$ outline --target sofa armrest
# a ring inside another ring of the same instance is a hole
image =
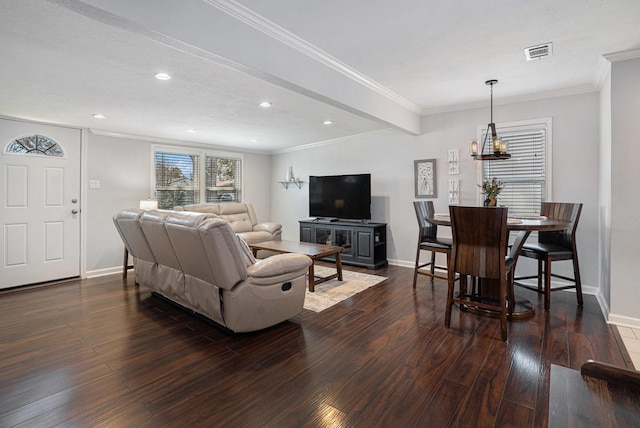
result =
[[[273,283],[273,279],[280,277],[287,278],[296,276],[305,271],[313,261],[306,255],[293,253],[275,255],[259,261],[247,268],[248,275],[253,283],[258,284],[262,283],[267,284]]]
[[[274,234],[278,231],[282,229],[282,225],[278,223],[272,222],[261,222],[263,223],[258,223],[253,226],[253,231],[265,231]]]

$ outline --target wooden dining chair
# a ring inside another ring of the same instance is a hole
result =
[[[414,271],[413,284],[413,288],[416,288],[417,278],[419,274],[431,277],[431,283],[435,277],[446,281],[449,277],[445,274],[440,275],[435,272],[435,267],[442,271],[448,268],[441,266],[436,266],[436,253],[442,253],[446,254],[448,264],[451,251],[452,240],[448,238],[437,238],[437,226],[428,222],[426,219],[434,216],[434,207],[432,201],[414,201],[413,203],[419,226],[419,232]],[[428,251],[431,253],[428,262],[420,264],[421,251]],[[430,268],[427,270],[423,269]]]
[[[513,311],[513,304],[508,305],[507,301],[513,301],[513,294],[509,287],[508,275],[513,265],[513,259],[507,257],[508,232],[507,227],[507,207],[472,207],[450,206],[451,227],[453,240],[448,273],[448,291],[445,318],[445,326],[449,328],[453,303],[460,304],[467,308],[475,308],[497,313],[500,319],[501,335],[502,340],[507,341],[507,323],[508,311]],[[474,290],[468,293],[466,276],[477,277],[480,282],[481,293],[476,294]],[[454,297],[455,273],[460,274],[459,294]],[[487,296],[494,296],[493,300]]]
[[[542,202],[540,214],[551,219],[557,219],[569,222],[570,226],[567,230],[546,232],[542,231],[538,233],[538,242],[525,242],[520,252],[520,256],[538,259],[538,270],[537,275],[531,276],[516,277],[515,280],[538,278],[537,288],[516,282],[517,285],[544,294],[544,310],[550,310],[550,292],[575,288],[578,305],[583,306],[583,300],[576,242],[576,231],[582,208],[582,203],[572,203]],[[573,278],[552,273],[551,266],[552,262],[562,260],[572,260],[574,274]],[[559,278],[574,284],[551,288],[551,277]],[[542,279],[544,272],[544,284]]]

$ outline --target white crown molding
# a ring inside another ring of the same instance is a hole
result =
[[[493,105],[506,105],[545,99],[566,96],[588,93],[597,91],[593,84],[585,84],[585,85],[548,91],[524,94],[510,97],[501,97],[498,101],[494,100]],[[424,115],[429,115],[474,109],[488,107],[488,102],[486,100],[477,102],[455,105],[430,108],[431,109],[424,109]]]
[[[605,59],[611,62],[617,62],[632,59],[640,58],[640,48],[634,49],[622,51],[606,54],[604,56]]]
[[[82,131],[84,128],[80,126],[60,122],[46,121],[35,119],[23,117],[11,116],[0,114],[0,118],[3,119],[22,122],[26,122],[26,123],[43,125],[52,126],[63,128],[65,128]]]
[[[640,49],[633,49],[631,50],[621,51],[603,55],[600,59],[595,74],[593,83],[596,88],[600,90],[610,73],[612,63],[628,60],[640,58]]]
[[[103,136],[148,142],[154,144],[160,144],[196,148],[208,150],[216,150],[224,152],[245,153],[264,155],[269,155],[269,151],[254,150],[231,146],[224,146],[206,143],[180,140],[175,140],[163,138],[130,134],[119,133],[89,128],[88,130],[93,134]]]
[[[612,62],[608,61],[604,56],[599,59],[594,77],[593,84],[597,90],[601,90],[606,80],[610,73],[611,69],[611,63]]]
[[[206,2],[227,14],[278,41],[325,65],[352,80],[383,96],[417,114],[424,115],[423,109],[415,104],[347,65],[308,42],[260,15],[233,0],[205,0]]]

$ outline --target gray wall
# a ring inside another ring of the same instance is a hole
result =
[[[637,283],[638,277],[636,270],[640,237],[640,226],[638,213],[640,206],[638,185],[640,178],[640,59],[613,62],[611,69],[611,252],[610,256],[611,270],[611,311],[609,319],[613,322],[630,325],[636,328],[640,327],[640,288]]]
[[[112,223],[112,216],[121,209],[137,207],[140,200],[148,198],[153,193],[150,187],[151,171],[151,152],[154,142],[99,135],[87,131],[86,144],[86,200],[84,205],[83,220],[86,226],[86,256],[84,263],[88,277],[113,272],[121,267],[124,247]],[[271,175],[270,156],[265,154],[244,153],[244,201],[253,203],[257,215],[260,220],[269,220],[271,201],[269,196],[270,184],[265,178]],[[89,180],[100,180],[101,187],[97,189],[89,189]],[[218,147],[216,151],[225,150]],[[162,145],[170,145],[165,141]]]
[[[460,179],[460,205],[478,205],[477,170],[479,164],[468,156],[468,140],[475,138],[478,125],[485,126],[489,119],[489,108],[484,108],[428,116],[423,119],[426,133],[419,136],[409,136],[393,130],[387,130],[297,150],[286,151],[274,155],[272,161],[272,218],[283,223],[283,239],[298,239],[298,220],[308,218],[308,175],[317,175],[352,173],[372,173],[372,220],[389,223],[388,257],[390,262],[401,265],[412,265],[417,241],[417,224],[412,205],[414,198],[413,175],[413,160],[436,158],[437,172],[437,197],[434,201],[436,212],[448,211],[447,187],[449,179]],[[588,291],[594,294],[599,284],[598,263],[598,206],[599,95],[594,93],[561,97],[494,107],[494,117],[498,123],[552,117],[553,121],[553,179],[552,200],[557,201],[579,201],[585,203],[578,231],[578,241],[583,281]],[[296,175],[306,182],[301,190],[291,186],[287,191],[276,182],[284,178],[288,166],[292,166]],[[460,175],[447,175],[447,150],[457,148],[460,152]],[[535,267],[530,260],[520,260],[518,273],[529,272]],[[571,271],[570,263],[560,262],[553,270],[566,274]],[[445,236],[449,231],[443,229],[441,233]]]
[[[123,244],[112,223],[112,216],[121,209],[137,207],[141,199],[147,199],[150,194],[150,143],[98,135],[88,132],[86,142],[86,160],[87,182],[83,183],[87,189],[82,219],[85,223],[86,258],[85,263],[87,271],[90,275],[102,270],[122,265]],[[100,189],[90,189],[88,180],[100,180]]]

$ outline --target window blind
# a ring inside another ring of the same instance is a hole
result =
[[[162,152],[155,152],[154,158],[155,174],[155,196],[158,201],[158,207],[162,209],[171,209],[175,206],[188,204],[199,203],[200,199],[200,160],[199,156],[191,154],[186,154]]]
[[[207,155],[205,158],[206,192],[206,202],[219,202],[232,201],[241,202],[242,198],[241,192],[242,186],[242,160],[235,158],[227,158]]]
[[[154,148],[153,160],[155,172],[155,196],[158,201],[158,207],[162,209],[171,209],[176,206],[205,202],[242,202],[242,181],[243,173],[242,168],[243,160],[242,155],[228,154],[216,152],[165,146]]]
[[[504,132],[497,131],[500,138],[508,143],[508,150],[512,157],[508,160],[492,161],[483,162],[482,180],[490,180],[494,177],[506,184],[498,198],[498,205],[509,207],[509,216],[532,216],[539,215],[541,202],[546,200],[546,128],[542,125],[540,128],[521,130],[511,130]],[[484,140],[486,131],[481,135]]]

